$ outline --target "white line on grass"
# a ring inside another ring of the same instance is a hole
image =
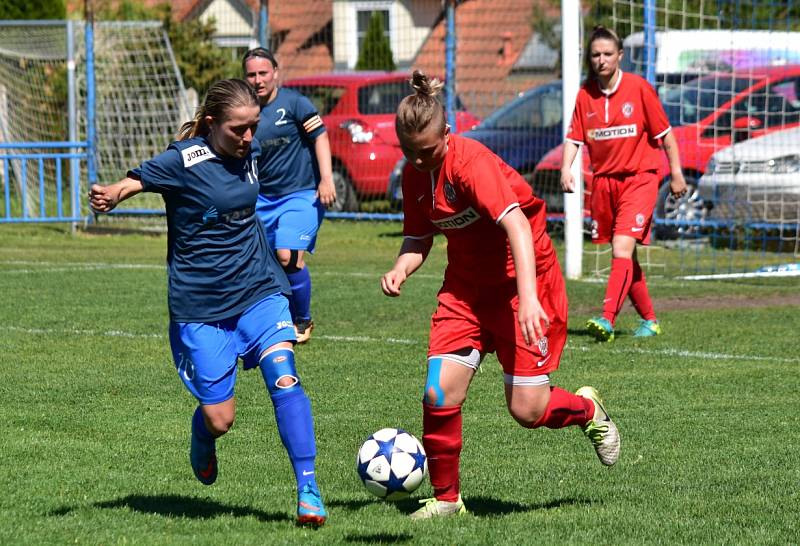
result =
[[[611,353],[685,357],[716,360],[731,360],[768,361],[784,363],[800,363],[800,358],[792,358],[772,357],[756,355],[741,355],[693,351],[670,348],[658,349],[646,349],[634,347],[607,349],[595,349],[589,346],[575,345],[569,342],[565,348],[585,352],[590,352],[596,350],[606,350]],[[0,330],[5,331],[36,335],[75,335],[121,337],[137,339],[166,339],[167,335],[156,333],[136,333],[113,330],[102,331],[98,330],[35,328],[25,328],[8,325],[0,325]],[[423,341],[399,338],[379,338],[367,336],[352,336],[314,335],[314,339],[330,341],[340,341],[360,343],[379,343],[409,345],[419,344],[424,345]]]
[[[608,350],[608,352],[620,354],[637,354],[667,356],[674,356],[718,360],[739,360],[762,361],[768,361],[788,363],[795,363],[800,362],[800,358],[790,358],[772,357],[753,355],[741,355],[692,351],[671,348],[657,349],[646,349],[634,347],[627,347],[625,348],[616,348]],[[566,348],[577,350],[583,352],[590,352],[596,349],[588,346],[575,346],[568,343]]]
[[[47,262],[6,260],[8,261],[0,261],[0,266],[6,265],[19,266],[36,266],[19,269],[0,270],[0,274],[58,273],[74,271],[109,270],[139,269],[146,270],[166,270],[166,264],[142,264],[132,263],[128,264],[93,262]],[[327,276],[369,278],[380,279],[382,273],[356,272],[315,271],[312,276]],[[441,274],[414,273],[414,278],[441,279]],[[392,265],[387,263],[387,268]]]

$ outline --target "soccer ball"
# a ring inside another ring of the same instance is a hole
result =
[[[374,433],[362,444],[357,457],[357,470],[360,478],[369,492],[383,499],[394,500],[404,498],[417,489],[427,475],[427,458],[423,447],[415,437],[402,429],[392,428],[384,428]]]

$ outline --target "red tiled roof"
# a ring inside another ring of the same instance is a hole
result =
[[[533,34],[532,21],[534,10],[556,16],[560,12],[544,0],[469,0],[458,5],[456,9],[456,34],[457,38],[456,65],[457,90],[462,100],[472,112],[482,116],[520,92],[552,79],[554,74],[532,74],[512,75],[512,69]],[[446,21],[442,20],[436,25],[411,66],[431,74],[444,74]]]
[[[271,2],[269,6],[269,25],[271,35],[282,37],[275,53],[284,78],[333,70],[332,37],[332,0],[290,1]],[[210,0],[172,0],[172,15],[177,20],[184,20],[189,17],[198,17]],[[260,0],[241,0],[250,7],[254,14],[258,14]]]

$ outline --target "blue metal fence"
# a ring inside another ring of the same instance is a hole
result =
[[[36,142],[0,143],[0,174],[2,178],[2,188],[0,212],[0,223],[80,222],[85,218],[81,211],[80,178],[81,162],[85,163],[89,157],[87,141],[77,142]]]

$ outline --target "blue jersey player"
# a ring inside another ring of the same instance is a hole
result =
[[[291,285],[290,308],[299,344],[308,341],[313,327],[311,316],[311,279],[304,260],[304,252],[314,252],[316,237],[324,215],[324,208],[332,204],[336,198],[332,175],[330,147],[327,133],[317,110],[305,96],[291,89],[277,87],[278,64],[271,52],[263,48],[257,48],[246,52],[242,63],[246,79],[255,88],[261,108],[259,125],[255,136],[262,148],[259,170],[260,191],[257,212],[265,226],[268,238]]]
[[[109,212],[122,201],[144,191],[160,193],[165,201],[168,228],[168,298],[170,317],[169,336],[175,367],[185,386],[200,402],[191,420],[190,462],[196,478],[207,486],[217,479],[216,440],[231,428],[235,415],[234,388],[239,357],[243,360],[245,369],[259,366],[274,406],[278,430],[294,469],[298,485],[297,521],[302,524],[323,525],[327,515],[314,478],[316,450],[310,401],[303,390],[294,363],[295,334],[285,295],[289,290],[287,281],[270,248],[262,225],[255,214],[258,185],[257,163],[262,149],[253,138],[259,119],[258,101],[251,86],[242,79],[215,82],[193,120],[183,125],[177,139],[165,152],[131,170],[123,180],[108,186],[93,185],[89,194],[91,207],[98,212]]]

